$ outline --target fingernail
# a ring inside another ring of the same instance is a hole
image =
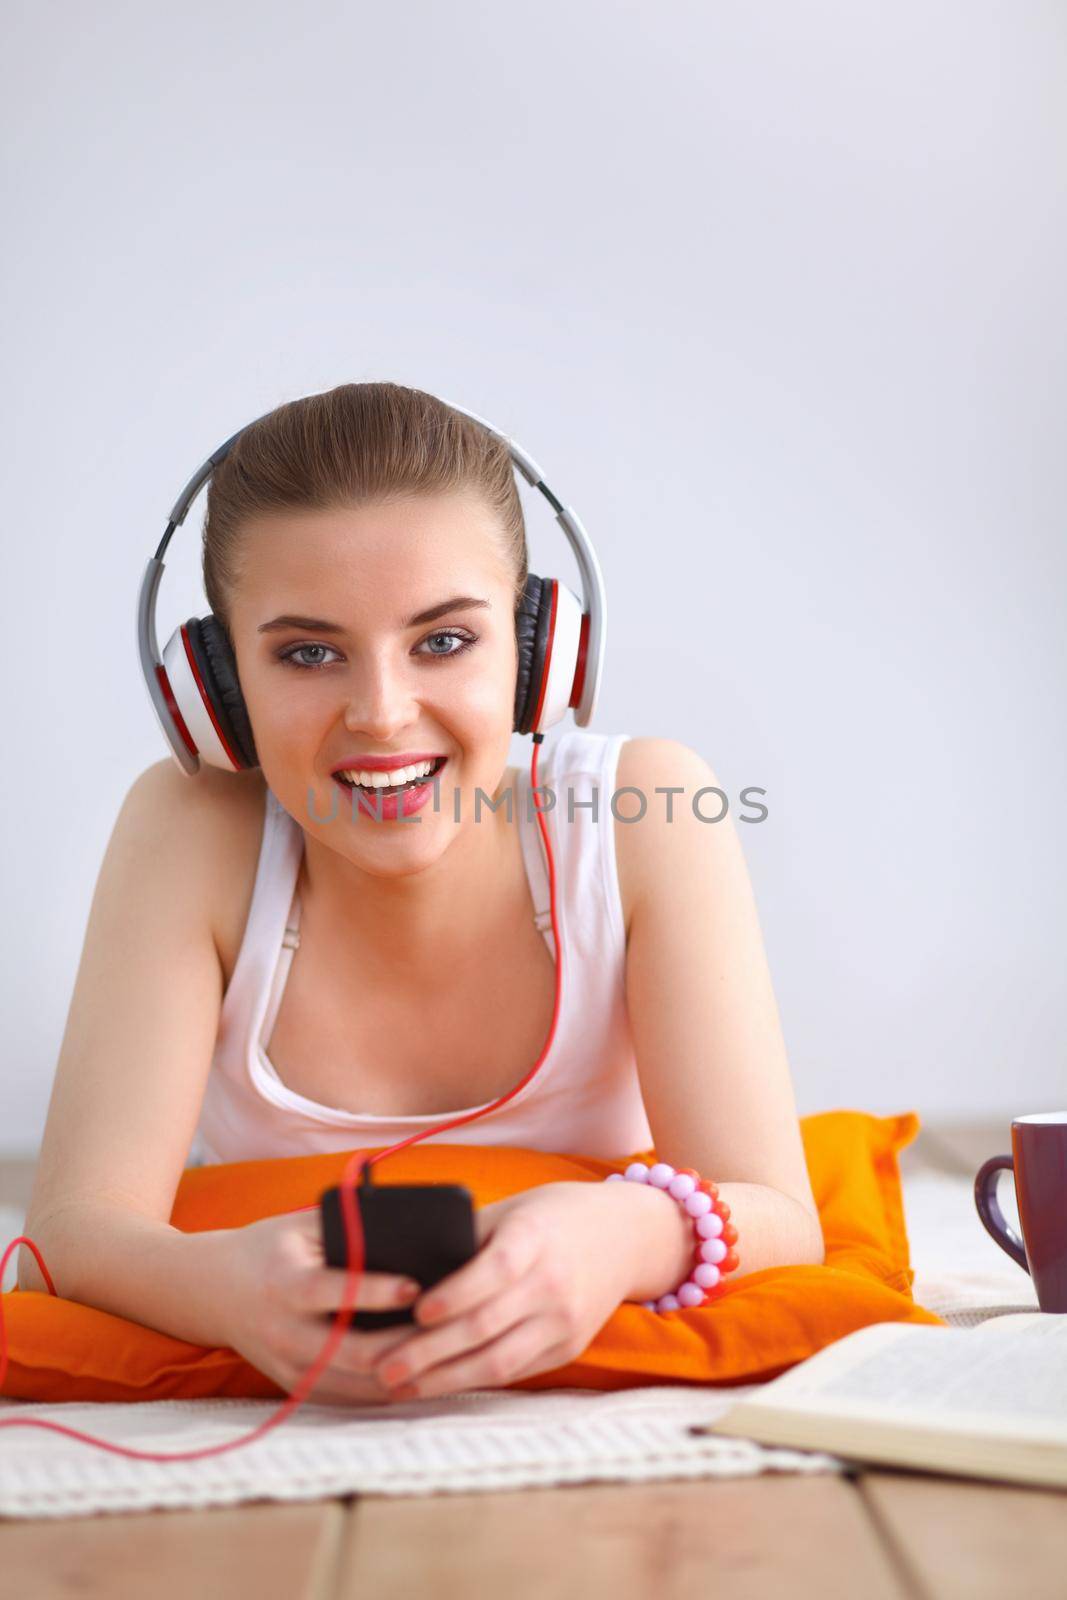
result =
[[[400,1302],[409,1301],[417,1296],[420,1291],[420,1285],[412,1281],[407,1281],[400,1284],[397,1288],[395,1294],[395,1301]]]
[[[382,1381],[391,1388],[409,1379],[411,1375],[410,1370],[404,1363],[398,1361],[385,1364],[381,1371]]]
[[[423,1321],[430,1321],[434,1320],[444,1312],[444,1304],[439,1300],[424,1301],[421,1307],[421,1317]]]

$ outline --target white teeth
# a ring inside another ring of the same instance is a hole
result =
[[[436,760],[429,760],[391,771],[367,771],[355,769],[347,769],[339,772],[337,776],[342,777],[355,784],[366,787],[390,787],[409,782],[415,778],[429,775],[437,764]]]

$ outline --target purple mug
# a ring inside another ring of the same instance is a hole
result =
[[[1031,1276],[1041,1312],[1067,1313],[1067,1111],[1031,1114],[1011,1120],[1012,1155],[995,1156],[985,1161],[975,1176],[975,1202],[982,1222],[993,1239]],[[995,1193],[1001,1170],[1012,1169],[1023,1239],[1019,1238],[1004,1218]]]

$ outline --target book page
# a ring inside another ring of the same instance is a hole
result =
[[[978,1329],[946,1329],[880,1324],[854,1332],[768,1385],[761,1394],[742,1404],[769,1410],[800,1410],[858,1417],[879,1415],[896,1421],[970,1426],[983,1421],[986,1431],[1067,1440],[1067,1315],[1027,1313],[990,1319]]]
[[[823,1391],[837,1398],[885,1402],[916,1412],[928,1408],[1060,1423],[1067,1438],[1067,1316],[1030,1329],[1023,1338],[1022,1330],[984,1325],[982,1337],[975,1338],[973,1330],[948,1330],[948,1335],[921,1342],[902,1338],[835,1378],[827,1378]]]

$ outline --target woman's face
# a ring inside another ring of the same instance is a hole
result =
[[[248,524],[241,535],[239,580],[229,616],[240,680],[264,777],[282,804],[308,833],[368,871],[385,874],[418,870],[440,856],[458,829],[494,823],[486,805],[475,822],[475,788],[492,798],[506,767],[512,727],[517,664],[512,581],[497,526],[484,502],[471,494],[448,494],[349,509],[281,512]],[[362,803],[331,774],[340,765],[358,767],[360,756],[399,756],[424,752],[447,759],[436,780],[438,797],[405,820],[377,820],[379,803]],[[414,621],[421,614],[462,597],[480,604],[452,605],[430,620]]]

